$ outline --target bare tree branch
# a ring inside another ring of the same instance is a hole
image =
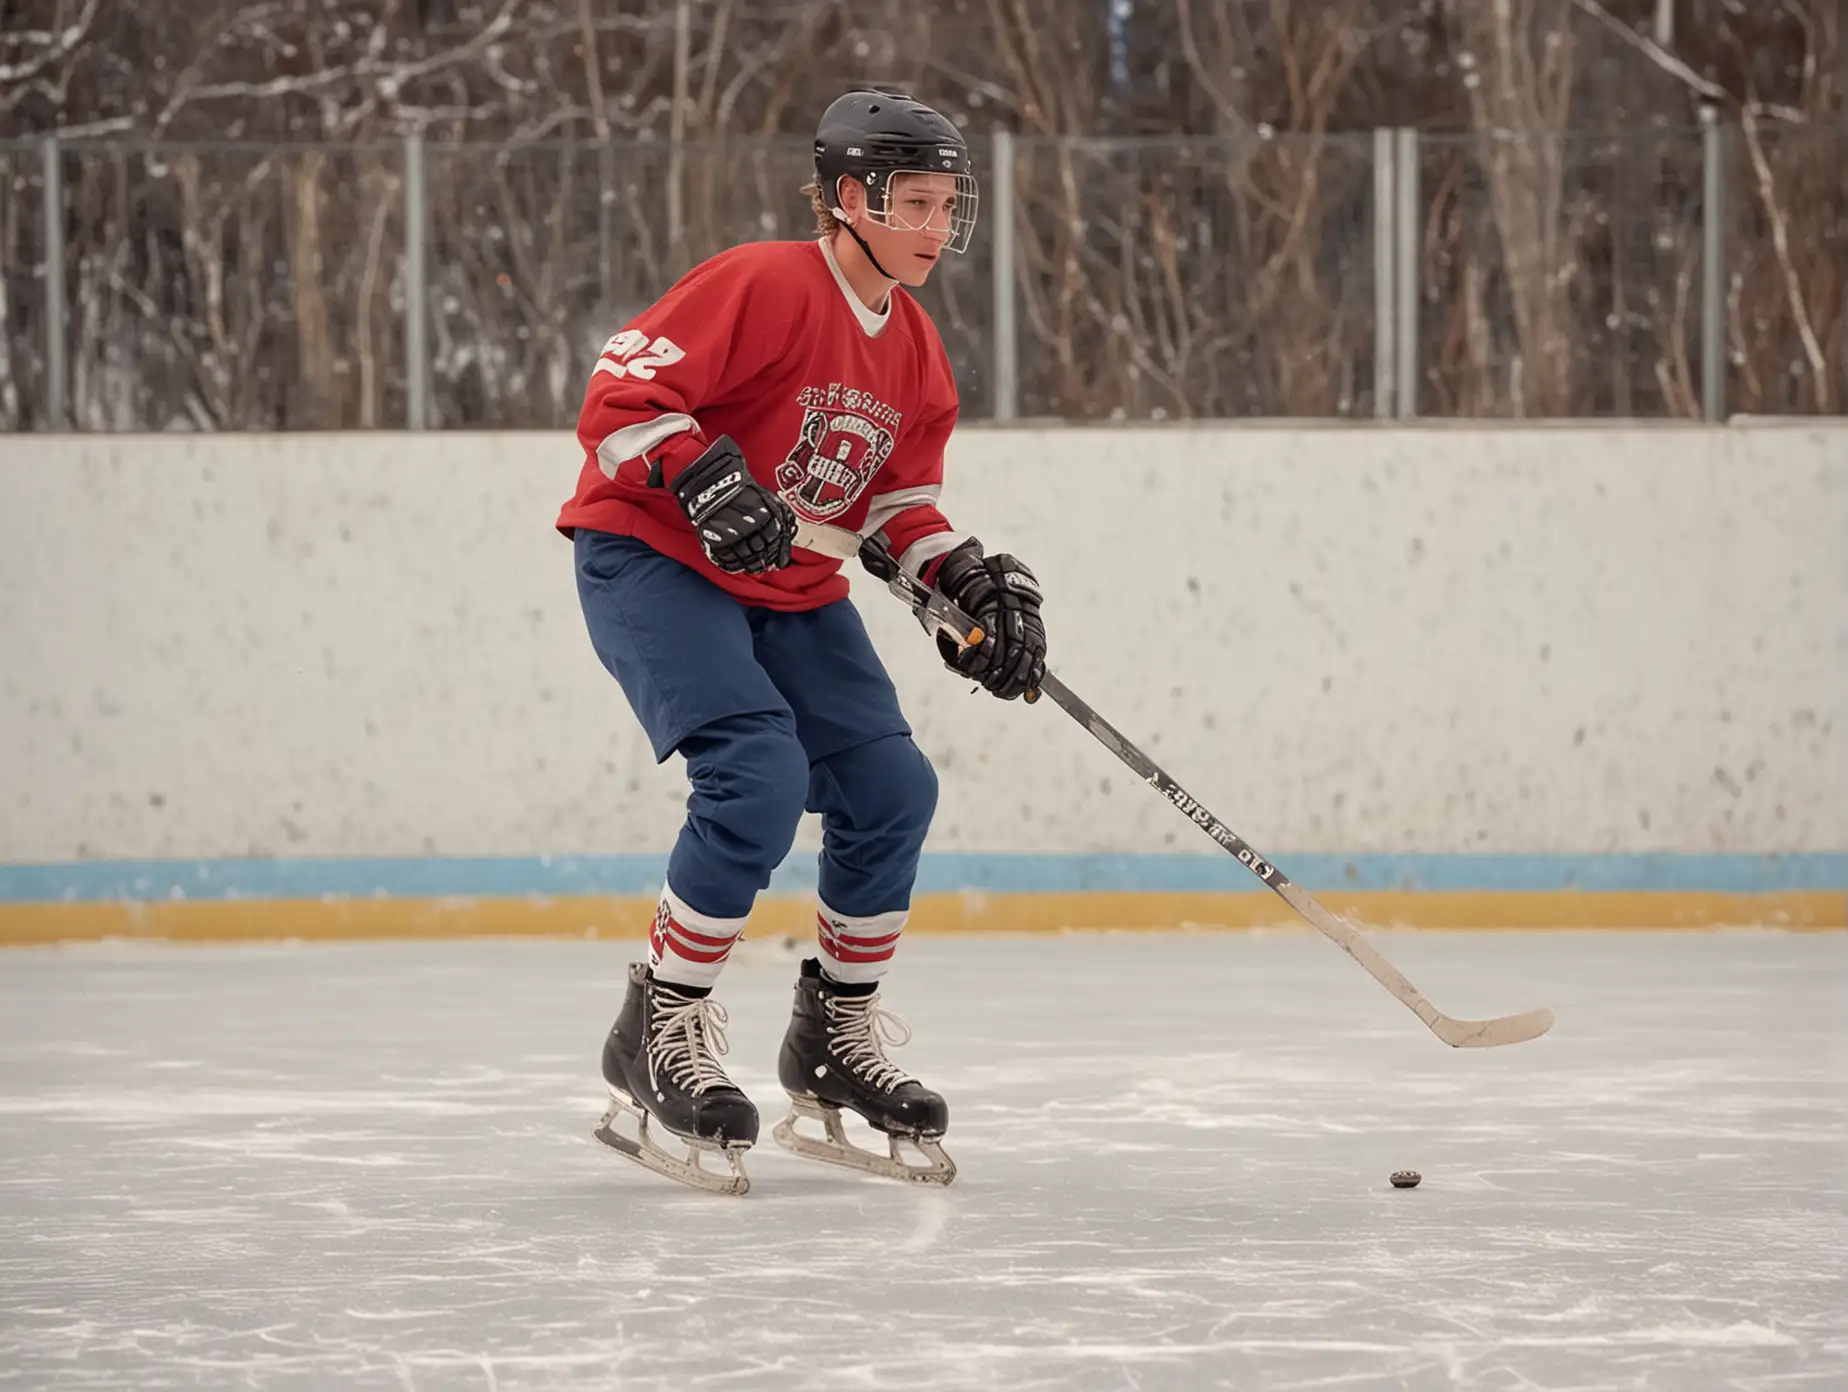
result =
[[[101,0],[85,0],[84,7],[75,23],[55,33],[38,31],[9,35],[6,42],[17,43],[27,41],[42,44],[42,51],[31,58],[17,64],[0,64],[0,84],[26,82],[79,48],[85,42]]]
[[[1730,96],[1723,87],[1702,77],[1678,58],[1646,35],[1636,32],[1613,17],[1598,0],[1572,0],[1577,8],[1594,18],[1625,43],[1645,55],[1660,68],[1670,73],[1697,92],[1715,102],[1727,102]]]
[[[1785,212],[1778,199],[1772,172],[1765,156],[1756,119],[1748,107],[1743,120],[1743,131],[1762,199],[1772,226],[1772,237],[1788,303],[1818,395],[1817,408],[1824,414],[1832,414],[1833,388],[1827,369],[1825,355],[1814,330],[1791,253],[1791,242]]]

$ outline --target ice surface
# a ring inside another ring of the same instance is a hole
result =
[[[1447,1012],[1480,1016],[1551,1004],[1560,1023],[1545,1040],[1500,1051],[1451,1052],[1329,944],[1311,935],[1107,935],[1001,940],[919,938],[904,945],[887,997],[918,1034],[900,1058],[951,1099],[958,1182],[945,1192],[913,1189],[794,1160],[767,1141],[794,960],[763,943],[726,975],[735,1075],[766,1113],[747,1199],[701,1196],[632,1166],[589,1137],[602,1104],[596,1054],[617,1002],[627,947],[546,942],[200,947],[113,945],[0,953],[0,1388],[1467,1388],[1848,1389],[1848,938],[1834,934],[1384,934],[1381,946]],[[1421,1189],[1390,1189],[1397,1168],[1421,1169]]]

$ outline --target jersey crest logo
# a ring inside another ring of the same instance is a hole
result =
[[[895,441],[891,432],[859,413],[805,406],[799,439],[775,473],[779,491],[802,517],[818,522],[834,519],[849,510],[893,452]]]

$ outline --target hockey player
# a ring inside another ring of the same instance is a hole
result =
[[[903,287],[922,286],[945,251],[966,250],[975,224],[977,189],[967,144],[949,120],[905,94],[856,89],[828,106],[813,145],[819,240],[744,244],[698,265],[603,347],[577,426],[586,462],[557,526],[574,541],[578,588],[593,648],[624,690],[660,761],[683,755],[692,791],[671,856],[645,962],[630,966],[627,994],[601,1060],[613,1101],[596,1134],[642,1164],[698,1187],[740,1194],[749,1187],[739,1157],[758,1139],[758,1110],[721,1068],[726,1017],[711,992],[757,896],[788,852],[804,809],[822,816],[817,956],[803,961],[777,1069],[793,1110],[774,1135],[796,1153],[895,1177],[947,1184],[956,1171],[939,1143],[949,1121],[945,1099],[892,1064],[884,1049],[910,1036],[878,994],[900,938],[937,788],[839,573],[863,539],[879,533],[901,565],[975,617],[986,636],[975,648],[938,640],[948,667],[1005,700],[1023,696],[1044,676],[1046,644],[1039,588],[1029,568],[954,529],[938,507],[945,447],[959,406],[949,360],[929,317]],[[888,1156],[851,1146],[839,1126],[845,1107],[888,1136]],[[650,1121],[688,1143],[684,1160],[654,1142]],[[822,1122],[824,1139],[796,1131],[798,1118]],[[727,1162],[722,1174],[699,1163],[714,1151]],[[900,1155],[901,1138],[924,1156],[921,1165]]]

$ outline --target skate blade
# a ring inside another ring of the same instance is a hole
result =
[[[792,1112],[772,1129],[773,1139],[783,1148],[799,1156],[862,1171],[871,1175],[922,1184],[947,1185],[956,1177],[957,1168],[935,1137],[888,1135],[889,1155],[883,1156],[860,1147],[846,1137],[838,1108],[811,1098],[791,1096]],[[796,1125],[802,1117],[820,1121],[827,1135],[824,1140],[801,1134]],[[917,1151],[927,1163],[921,1165],[910,1163],[900,1153],[901,1140]]]
[[[685,1159],[670,1154],[654,1141],[646,1111],[629,1098],[612,1090],[611,1103],[593,1132],[595,1138],[641,1166],[697,1190],[740,1197],[748,1192],[751,1184],[742,1166],[742,1156],[748,1146],[712,1145],[676,1136],[688,1149]],[[701,1155],[717,1155],[729,1166],[727,1174],[705,1169],[701,1162]],[[636,1119],[637,1135],[631,1139],[616,1128],[617,1119],[626,1116]]]

